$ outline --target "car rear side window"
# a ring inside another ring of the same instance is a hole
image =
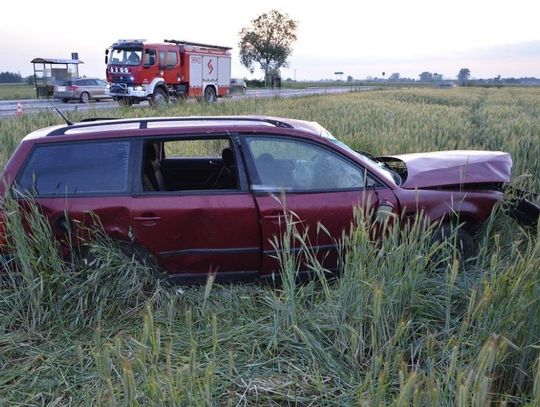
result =
[[[18,187],[23,191],[30,191],[40,196],[55,196],[100,194],[121,194],[129,191],[130,145],[129,141],[116,141],[114,142],[81,142],[57,145],[39,146],[35,148],[18,178]]]

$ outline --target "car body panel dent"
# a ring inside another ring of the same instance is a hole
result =
[[[423,188],[451,185],[460,185],[474,183],[509,183],[511,176],[512,160],[510,154],[504,152],[488,151],[476,151],[457,150],[449,151],[395,155],[389,157],[403,161],[407,168],[407,177],[401,187],[406,189]]]

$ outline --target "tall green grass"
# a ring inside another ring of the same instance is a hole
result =
[[[0,84],[0,100],[14,100],[31,99],[36,98],[36,91],[34,85],[22,84]]]
[[[10,198],[1,204],[8,221],[9,250],[17,255],[0,280],[0,405],[142,405],[413,405],[474,406],[496,404],[540,406],[540,243],[535,233],[521,229],[498,210],[477,235],[478,256],[464,262],[451,242],[433,243],[433,229],[422,217],[403,230],[389,228],[380,242],[374,244],[367,216],[357,210],[355,227],[342,236],[343,276],[334,281],[317,262],[303,233],[296,228],[292,213],[284,233],[273,242],[279,253],[283,283],[278,288],[256,285],[215,285],[212,278],[202,287],[169,287],[160,283],[149,269],[122,253],[96,226],[89,242],[93,255],[87,263],[59,256],[59,244],[52,240],[50,227],[35,206],[28,204],[26,221],[22,223],[18,206]],[[499,148],[513,153],[516,174],[533,174],[525,183],[538,190],[539,161],[537,92],[526,90],[403,90],[286,100],[243,101],[209,106],[189,103],[161,111],[119,110],[114,115],[197,114],[270,114],[316,120],[356,147],[384,153],[390,152],[455,148]],[[58,122],[54,116],[42,115],[0,122],[3,164],[18,140],[31,129]],[[301,285],[295,283],[300,257],[309,263],[316,278]]]
[[[353,147],[380,154],[456,149],[480,149],[503,150],[511,153],[514,161],[514,174],[518,176],[525,175],[525,179],[520,181],[525,188],[540,189],[540,145],[537,141],[540,133],[540,88],[509,88],[493,89],[471,88],[450,89],[409,89],[368,92],[355,92],[343,95],[331,95],[284,99],[252,99],[232,101],[210,105],[190,102],[157,110],[146,108],[119,109],[106,112],[97,109],[87,113],[75,112],[67,114],[71,121],[76,121],[86,117],[118,117],[251,114],[270,115],[316,121],[330,130],[333,134]],[[22,119],[10,118],[0,120],[0,165],[4,165],[20,139],[33,130],[50,125],[64,123],[58,115],[51,113],[43,113],[36,115],[27,115]]]

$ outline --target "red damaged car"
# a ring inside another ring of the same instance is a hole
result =
[[[0,194],[5,195],[5,185],[17,192],[27,191],[33,194],[57,234],[65,233],[66,213],[71,220],[88,221],[90,211],[98,216],[106,232],[113,238],[154,258],[173,280],[185,281],[204,280],[210,271],[217,271],[217,279],[248,280],[271,276],[277,267],[272,239],[283,232],[284,198],[287,210],[294,212],[308,232],[311,244],[322,254],[336,250],[336,239],[351,226],[354,206],[369,206],[375,212],[400,214],[407,217],[422,211],[433,221],[449,222],[458,217],[464,226],[461,238],[465,240],[489,215],[493,207],[503,196],[502,186],[510,181],[512,161],[508,152],[454,151],[398,155],[378,158],[353,150],[335,138],[317,123],[280,118],[249,117],[180,117],[85,121],[74,124],[56,126],[35,131],[22,140],[4,171]],[[330,269],[337,267],[336,256],[328,256],[324,265]],[[317,233],[320,222],[329,233]]]

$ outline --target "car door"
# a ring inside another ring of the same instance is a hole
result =
[[[100,79],[95,79],[96,86],[96,92],[97,98],[104,98],[108,97],[108,93],[107,82]]]
[[[156,258],[161,266],[168,271],[170,277],[181,282],[204,281],[210,273],[216,273],[219,280],[250,280],[258,277],[261,258],[260,232],[256,205],[249,191],[242,162],[236,158],[236,149],[228,137],[220,136],[220,138],[204,137],[145,140],[141,148],[138,182],[135,187],[139,191],[134,195],[131,205],[131,216],[134,240],[149,250]],[[196,173],[198,168],[204,171],[204,163],[214,171],[216,166],[224,164],[221,158],[223,149],[232,149],[235,157],[229,168],[223,167],[215,172],[215,182],[205,180]],[[226,170],[231,171],[236,181],[225,186],[218,184],[218,179]],[[183,164],[193,162],[195,156],[199,162],[198,167]],[[181,176],[183,180],[180,184],[173,178]]]
[[[244,136],[242,143],[248,165],[250,182],[260,216],[261,224],[263,258],[261,269],[261,277],[269,276],[281,268],[276,260],[276,248],[283,244],[283,237],[286,230],[286,216],[293,221],[298,234],[312,249],[320,263],[327,269],[332,270],[339,268],[339,240],[344,232],[348,232],[353,224],[355,207],[362,208],[366,213],[373,212],[382,201],[388,207],[399,208],[393,192],[371,175],[359,164],[322,144],[296,138],[264,136]],[[298,253],[302,246],[298,239],[293,238],[290,243],[293,253]],[[300,271],[308,271],[310,265],[300,264]]]
[[[69,248],[66,244],[66,234],[67,230],[76,231],[76,235],[86,239],[88,233],[96,227],[96,219],[99,219],[99,225],[114,240],[127,240],[130,226],[130,176],[132,143],[128,140],[105,140],[103,141],[74,141],[58,143],[36,143],[29,157],[17,177],[17,190],[34,195],[42,211],[48,218],[65,254]]]
[[[172,50],[168,50],[166,60],[166,68],[164,72],[164,79],[167,84],[175,84],[180,82],[180,78],[179,73],[180,72],[179,67],[180,59],[179,61],[178,53],[176,49]]]

